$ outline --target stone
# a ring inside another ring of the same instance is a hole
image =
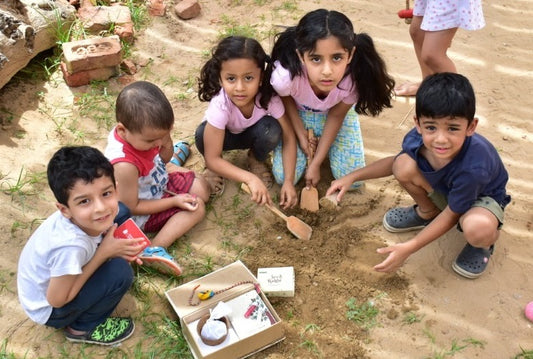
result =
[[[95,6],[85,5],[78,10],[78,16],[83,23],[86,30],[92,33],[98,33],[101,31],[110,29],[112,25],[121,25],[129,23],[132,23],[130,9],[126,6],[121,5],[113,6]]]
[[[178,17],[185,20],[194,18],[200,15],[201,9],[199,2],[196,0],[183,0],[175,5],[174,10]]]

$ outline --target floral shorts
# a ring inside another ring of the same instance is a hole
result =
[[[329,151],[329,157],[332,173],[334,178],[338,179],[358,168],[364,167],[365,163],[363,141],[358,116],[352,107],[346,115],[342,125]],[[306,129],[313,129],[315,136],[321,137],[328,113],[319,113],[308,111],[299,111],[299,115],[303,122]],[[282,159],[282,147],[281,143],[274,149],[272,169],[275,179],[278,184],[282,184],[284,179],[284,175]],[[307,159],[305,154],[298,145],[295,178],[295,183],[298,182],[305,172],[307,165]],[[355,183],[351,188],[358,188],[362,183]]]

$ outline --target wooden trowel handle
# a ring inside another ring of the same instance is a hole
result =
[[[275,214],[277,215],[284,220],[287,221],[288,217],[276,207],[267,203],[265,203],[265,206]],[[249,188],[246,183],[242,183],[241,185],[241,189],[245,192],[249,194],[251,194],[251,192]]]
[[[314,152],[311,145],[310,144],[310,140],[314,138],[314,134],[313,129],[309,128],[307,131],[308,140],[310,153],[309,155],[308,162],[311,162],[313,158],[314,154]]]

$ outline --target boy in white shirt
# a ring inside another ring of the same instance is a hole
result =
[[[28,240],[19,258],[17,281],[19,299],[26,313],[34,322],[56,328],[63,328],[68,341],[107,345],[114,345],[128,338],[134,332],[134,324],[131,318],[109,317],[133,282],[133,272],[129,262],[137,259],[136,255],[142,248],[141,239],[119,239],[112,236],[116,225],[114,221],[119,211],[119,205],[112,166],[103,154],[95,148],[82,146],[78,147],[64,147],[57,151],[49,162],[47,172],[49,184],[57,201],[58,210],[45,220]]]

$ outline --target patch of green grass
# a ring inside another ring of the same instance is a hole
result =
[[[1,344],[0,345],[0,359],[19,359],[14,353],[10,352],[7,351],[7,343],[8,343],[7,339],[3,339]],[[27,357],[25,354],[23,358],[25,358]]]
[[[307,339],[305,339],[299,346],[304,348],[308,350],[311,353],[320,358],[322,357],[322,356],[320,352],[316,343],[311,340]]]
[[[361,304],[357,304],[357,298],[352,297],[345,303],[348,308],[346,315],[347,319],[353,321],[358,324],[362,328],[367,330],[372,328],[376,326],[377,322],[376,318],[380,310],[376,307],[374,302],[369,300]]]
[[[421,322],[423,315],[419,315],[413,312],[410,311],[405,313],[403,318],[402,320],[403,324],[410,325],[416,323]]]
[[[469,339],[464,339],[459,343],[457,339],[453,339],[449,349],[445,349],[433,352],[431,356],[424,358],[427,359],[444,359],[452,357],[456,354],[471,346],[477,347],[484,348],[484,342],[473,338],[467,338]],[[434,341],[431,342],[434,343]]]
[[[290,12],[293,12],[297,10],[298,8],[297,1],[295,0],[287,0],[282,3],[277,10],[282,10]]]
[[[307,324],[304,328],[304,332],[310,332],[312,333],[320,331],[321,329],[317,324],[311,323],[309,324]]]
[[[219,40],[226,37],[231,36],[240,36],[249,37],[253,38],[260,39],[258,30],[255,27],[255,25],[246,24],[242,24],[236,20],[227,16],[228,15],[222,15],[222,22],[225,27],[222,31],[220,31],[218,36]]]
[[[526,350],[521,347],[520,348],[521,352],[514,357],[512,358],[515,359],[533,359],[533,350]]]
[[[25,172],[22,166],[16,179],[12,179],[4,177],[0,183],[0,189],[6,194],[10,195],[12,199],[18,198],[22,198],[27,196],[36,194],[37,190],[33,186],[37,184],[45,185],[46,181],[46,173],[42,172],[37,173]]]
[[[135,358],[177,358],[184,359],[193,358],[178,322],[170,319],[164,315],[156,314],[152,316],[147,316],[142,322],[146,334],[153,340],[147,351],[142,350],[140,344],[135,354]]]
[[[117,94],[109,91],[107,82],[99,81],[92,81],[86,92],[75,98],[75,103],[81,116],[95,120],[99,128],[103,128],[109,130],[116,124],[115,113],[115,101]]]

